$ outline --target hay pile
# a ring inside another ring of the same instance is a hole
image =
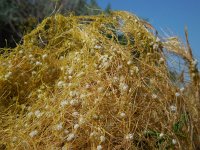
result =
[[[75,149],[95,149],[99,150],[104,149],[168,149],[172,148],[179,149],[193,149],[197,125],[195,124],[198,120],[198,110],[191,99],[196,98],[187,93],[186,89],[177,87],[171,80],[163,51],[163,44],[149,29],[149,24],[145,23],[133,15],[126,12],[113,12],[107,16],[103,15],[91,17],[64,16],[58,15],[53,16],[46,19],[34,30],[29,34],[24,37],[24,43],[16,48],[1,55],[0,68],[0,105],[1,109],[0,116],[0,143],[2,149]]]

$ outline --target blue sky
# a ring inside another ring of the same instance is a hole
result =
[[[197,58],[200,64],[200,0],[97,0],[98,4],[103,8],[105,8],[109,2],[111,5],[112,10],[125,10],[133,13],[143,18],[148,18],[151,24],[159,31],[162,29],[171,35],[177,35],[183,40],[185,40],[184,33],[184,27],[186,26],[188,27],[190,44],[191,44],[195,58]]]

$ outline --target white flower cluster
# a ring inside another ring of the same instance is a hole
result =
[[[106,139],[105,136],[101,135],[103,136],[100,136],[100,141],[101,143],[105,142]]]
[[[63,81],[59,81],[57,84],[58,87],[61,88],[65,86],[65,82]]]
[[[76,130],[80,127],[79,124],[75,124],[74,127],[75,131]]]
[[[63,128],[63,123],[62,122],[60,123],[56,125],[55,125],[54,129],[59,131],[60,130],[64,129]]]
[[[72,113],[73,118],[74,117],[78,117],[79,115],[80,114],[76,111]]]
[[[159,98],[158,97],[156,94],[152,94],[152,98],[155,99]]]
[[[122,83],[119,84],[119,88],[121,92],[127,92],[129,87],[127,84],[122,82]]]
[[[134,134],[130,133],[126,135],[125,138],[127,140],[132,140],[133,139],[133,135]]]
[[[70,105],[73,106],[78,106],[80,102],[78,102],[80,101],[76,99],[72,99],[71,101],[70,99]]]
[[[177,111],[177,107],[173,105],[172,104],[169,108],[171,112],[175,113]]]
[[[103,149],[101,145],[98,145],[97,148],[97,150],[102,150]]]
[[[123,112],[121,112],[120,115],[121,118],[125,118],[126,116],[127,115]]]
[[[69,102],[68,100],[63,100],[62,102],[61,100],[60,106],[63,108],[70,103]]]
[[[68,133],[67,141],[69,142],[75,139],[75,134],[74,133],[70,133],[69,135]]]
[[[176,92],[175,95],[177,97],[181,96],[180,95],[180,93]]]
[[[34,113],[37,118],[40,118],[43,114],[44,113],[40,112],[40,110],[36,110],[35,113]]]
[[[39,61],[36,61],[35,65],[36,63],[36,66],[39,66],[43,64]]]
[[[31,138],[32,138],[38,134],[38,131],[36,130],[34,130],[30,132],[29,135]]]
[[[9,72],[4,76],[6,80],[7,79],[12,75],[12,72]]]
[[[102,55],[99,59],[99,61],[102,63],[98,66],[101,68],[103,68],[107,69],[110,65],[111,59],[112,61],[112,56],[109,57],[108,55]]]

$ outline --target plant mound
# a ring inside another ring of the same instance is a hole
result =
[[[194,147],[194,134],[197,120],[198,116],[198,111],[196,107],[189,98],[194,98],[189,94],[185,94],[187,89],[179,88],[172,80],[166,63],[166,59],[163,50],[163,42],[153,34],[152,27],[147,23],[132,14],[125,12],[113,12],[109,15],[89,16],[67,16],[57,15],[47,18],[35,29],[23,38],[23,44],[19,45],[14,49],[5,51],[0,58],[0,122],[0,140],[1,148],[6,149],[93,149],[99,150],[104,149],[168,149],[173,148],[178,149],[183,148],[190,149]],[[167,45],[169,47],[170,41],[168,41]]]

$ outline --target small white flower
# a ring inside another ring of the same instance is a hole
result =
[[[64,107],[70,103],[66,100],[62,100],[64,101],[61,101],[60,106],[63,107]]]
[[[94,131],[90,133],[90,137],[96,137],[98,133],[95,131]]]
[[[115,83],[119,81],[118,77],[114,76],[113,79],[114,84]]]
[[[100,87],[97,89],[98,93],[102,93],[104,90],[104,88],[102,87]]]
[[[62,130],[63,128],[63,123],[58,123],[60,124],[55,125],[55,130]]]
[[[177,111],[177,107],[173,105],[172,104],[169,108],[171,112],[175,113]]]
[[[182,92],[186,89],[183,87],[181,89],[180,87],[180,92]]]
[[[133,67],[133,68],[136,74],[137,73],[139,72],[139,68],[136,66]]]
[[[154,51],[155,50],[158,49],[158,44],[155,43],[153,46]]]
[[[97,150],[102,150],[103,149],[101,145],[98,145],[97,148]]]
[[[119,87],[121,91],[122,92],[126,92],[128,90],[129,86],[125,83],[120,83]]]
[[[106,139],[105,136],[101,135],[103,136],[100,136],[100,141],[101,143],[105,142]]]
[[[172,144],[175,144],[173,145],[177,144],[177,143],[176,139],[172,139]]]
[[[90,87],[89,83],[88,85],[87,83],[85,86],[86,89],[89,89]]]
[[[79,105],[79,101],[77,99],[73,99],[70,101],[70,105],[73,106],[78,106]]]
[[[74,133],[70,133],[67,138],[68,143],[69,142],[73,140],[75,138],[75,134]]]
[[[41,110],[36,110],[35,113],[34,113],[37,118],[39,118],[44,114],[39,111]]]
[[[72,113],[73,118],[74,117],[78,117],[79,115],[80,114],[76,111]]]
[[[12,140],[14,141],[12,142],[16,142],[17,141],[17,137],[15,135]]]
[[[32,75],[36,75],[37,72],[36,71],[32,71]]]
[[[79,124],[75,124],[74,127],[75,131],[76,130],[80,127]]]
[[[59,81],[57,84],[58,87],[60,88],[64,86],[65,85],[64,81]]]
[[[156,94],[152,94],[152,98],[155,99],[159,98],[158,97]]]
[[[68,76],[68,79],[71,80],[72,78],[72,76]]]
[[[85,119],[81,116],[79,119],[79,124],[81,125],[85,123]]]
[[[159,137],[161,138],[165,135],[163,133],[160,133]]]
[[[126,63],[129,65],[133,64],[132,60],[130,60]]]
[[[103,68],[107,69],[110,65],[110,63],[108,62],[104,62],[102,65]]]
[[[38,61],[37,60],[35,64],[38,66],[43,64],[42,63]]]
[[[130,133],[126,135],[125,138],[127,140],[132,140],[133,138],[133,134]]]
[[[161,57],[159,60],[159,63],[163,63],[165,61],[164,58]]]
[[[8,72],[5,76],[6,79],[10,77],[12,74],[12,72]]]
[[[34,56],[31,54],[30,53],[29,58],[32,58]]]
[[[64,58],[64,56],[62,56],[58,59],[63,60]]]
[[[68,134],[69,132],[66,128],[64,131],[65,134]]]
[[[71,97],[74,97],[78,95],[78,92],[76,91],[70,91],[69,94]]]
[[[180,93],[176,92],[175,95],[177,97],[181,96],[180,95]]]
[[[160,42],[160,40],[157,36],[156,41],[156,42]]]
[[[45,54],[43,56],[42,54],[42,59],[48,58],[46,57],[49,55]]]
[[[33,112],[30,112],[26,115],[29,117],[31,117],[33,114]]]
[[[195,66],[198,64],[197,58],[196,60],[195,58],[192,62],[192,65]]]
[[[97,49],[101,49],[101,46],[99,45],[95,45],[94,48]]]
[[[38,131],[37,130],[33,130],[33,131],[29,133],[29,136],[32,138],[38,134]]]
[[[123,112],[121,112],[120,115],[121,118],[125,118],[126,116],[127,115]]]
[[[24,51],[20,50],[19,53],[22,54],[23,52]]]

